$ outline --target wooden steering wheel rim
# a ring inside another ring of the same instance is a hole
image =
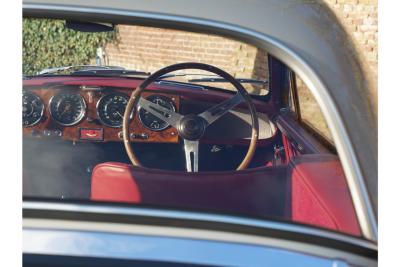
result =
[[[158,80],[161,76],[174,71],[185,69],[196,69],[208,71],[218,75],[227,80],[234,86],[245,101],[250,111],[252,123],[252,131],[250,144],[247,152],[241,163],[236,170],[241,170],[246,169],[253,157],[256,150],[259,132],[258,116],[254,105],[250,96],[242,85],[228,73],[214,66],[202,63],[189,62],[187,63],[180,63],[171,65],[163,68],[153,73],[138,86],[132,93],[127,104],[124,114],[123,121],[123,142],[129,158],[134,166],[142,166],[133,151],[130,140],[129,129],[130,116],[135,117],[136,109],[137,104],[141,96],[141,93],[152,83]]]

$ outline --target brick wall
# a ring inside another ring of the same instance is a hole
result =
[[[240,42],[217,36],[167,29],[162,29],[139,26],[119,26],[118,29],[120,38],[117,45],[113,44],[109,44],[105,47],[110,65],[122,65],[130,68],[148,71],[153,71],[170,64],[189,61],[194,61],[212,64],[225,70],[237,76],[245,76],[249,77],[253,74],[256,57],[260,58],[257,48]]]
[[[115,44],[109,44],[105,47],[107,64],[112,65],[123,66],[130,69],[142,70],[152,72],[170,64],[193,61],[211,64],[220,68],[237,77],[253,78],[264,79],[268,79],[267,60],[267,53],[250,45],[218,36],[167,29],[162,29],[139,26],[122,26],[118,26],[119,36],[119,41]],[[195,71],[195,73],[201,73],[201,71]]]

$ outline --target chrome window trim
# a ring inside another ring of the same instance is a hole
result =
[[[326,86],[307,62],[293,51],[286,45],[270,36],[245,28],[235,25],[214,21],[197,18],[136,11],[132,11],[115,9],[107,9],[91,7],[68,6],[60,4],[51,5],[49,4],[36,4],[27,2],[29,3],[23,3],[23,10],[34,10],[38,11],[43,10],[70,12],[85,14],[92,14],[121,16],[144,19],[151,19],[160,22],[167,22],[182,23],[187,26],[196,27],[207,27],[218,33],[223,33],[242,40],[251,40],[258,45],[266,49],[273,55],[290,67],[300,77],[310,90],[318,103],[332,133],[333,139],[345,173],[362,233],[366,238],[377,242],[377,223],[376,219],[362,173],[355,154],[353,146],[344,126],[337,108],[330,96]]]
[[[95,236],[98,233],[110,233],[128,235],[167,237],[183,239],[202,240],[216,242],[222,242],[258,246],[271,247],[295,252],[308,254],[319,257],[335,259],[343,259],[352,266],[376,266],[376,258],[374,259],[343,250],[338,250],[333,248],[312,244],[266,236],[258,236],[239,233],[227,232],[215,230],[199,229],[180,227],[156,226],[144,224],[133,224],[113,223],[92,221],[92,222],[73,221],[48,219],[23,219],[23,230],[37,230],[72,231],[86,233],[90,233]],[[23,252],[28,253],[24,247]],[[41,253],[47,254],[43,249]]]
[[[263,262],[273,266],[302,266],[315,267],[350,266],[346,263],[348,259],[337,259],[335,254],[316,255],[271,245],[252,244],[237,242],[227,242],[203,239],[134,234],[121,234],[113,232],[106,232],[52,229],[37,229],[28,227],[24,229],[23,238],[23,253],[30,255],[48,255],[82,257],[133,260],[145,260],[209,265],[214,266],[257,266]],[[358,259],[352,258],[349,263],[358,264],[365,266],[376,266],[376,262],[372,260]]]
[[[280,230],[288,232],[299,233],[311,236],[316,236],[347,243],[372,250],[377,250],[377,245],[369,241],[348,235],[343,234],[309,226],[273,221],[232,216],[199,212],[157,209],[140,207],[126,207],[104,204],[100,205],[92,204],[62,203],[33,201],[24,201],[22,205],[24,210],[51,211],[58,211],[102,214],[113,215],[127,215],[148,217],[155,218],[162,218],[184,220],[217,222],[222,223],[276,230]]]

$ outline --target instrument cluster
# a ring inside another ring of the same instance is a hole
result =
[[[34,136],[51,136],[53,132],[59,137],[76,141],[81,140],[106,141],[120,141],[122,138],[122,121],[129,98],[130,90],[125,89],[115,90],[63,90],[41,89],[23,90],[22,98],[23,102],[22,115],[24,134],[30,134]],[[166,123],[149,113],[144,109],[139,109],[137,113],[132,112],[130,118],[132,122],[130,123],[131,140],[135,141],[178,142],[176,130],[171,127]],[[179,97],[163,93],[153,92],[152,93],[146,92],[141,95],[148,100],[169,109],[176,111],[179,107]]]

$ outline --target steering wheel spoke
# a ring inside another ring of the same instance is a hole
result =
[[[186,168],[187,172],[198,172],[199,151],[199,141],[193,141],[185,139],[184,140],[184,147],[186,162]]]
[[[213,106],[200,114],[198,115],[201,117],[207,122],[207,126],[211,124],[227,113],[227,112],[235,107],[239,104],[244,100],[241,94],[237,93],[236,95],[214,106]]]
[[[157,104],[145,99],[145,98],[141,97],[138,103],[138,107],[144,109],[151,114],[160,119],[164,121],[175,128],[179,127],[178,126],[179,121],[181,120],[183,116],[177,113],[172,110],[165,108],[158,104]]]

